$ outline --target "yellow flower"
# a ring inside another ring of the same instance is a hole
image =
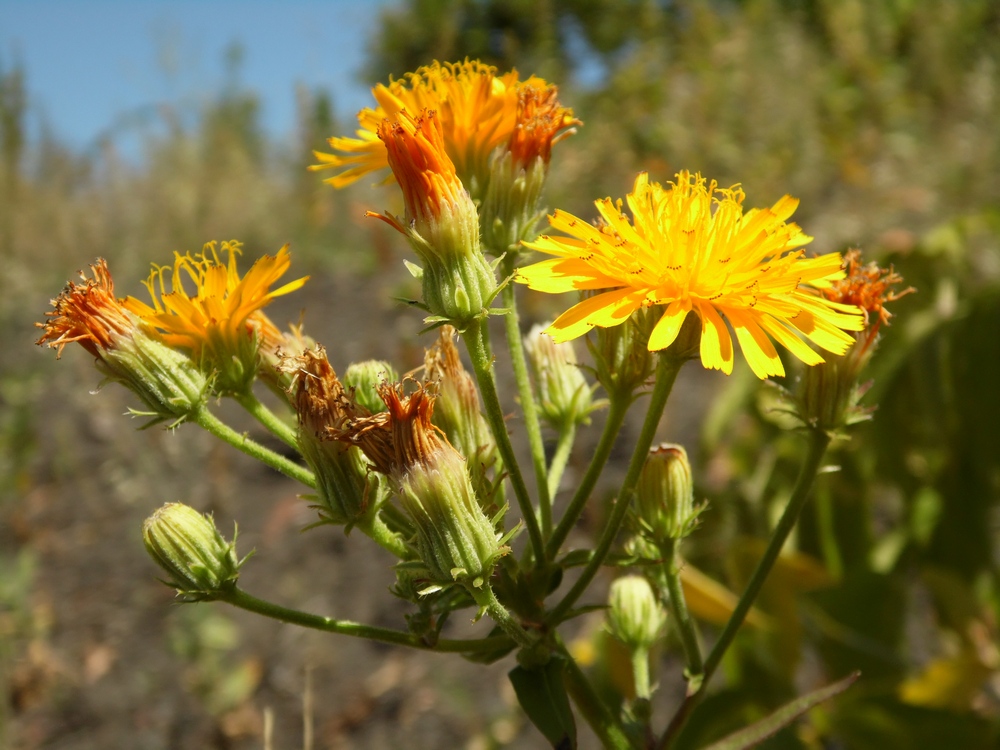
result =
[[[734,356],[728,321],[752,370],[759,378],[785,374],[772,338],[809,366],[824,361],[797,334],[834,353],[841,354],[855,341],[845,330],[861,330],[865,322],[858,307],[829,300],[819,293],[844,276],[839,253],[807,258],[799,248],[812,240],[795,223],[786,223],[799,201],[786,195],[770,208],[743,210],[744,193],[738,187],[723,189],[685,171],[667,189],[640,173],[627,200],[633,220],[622,213],[622,204],[608,198],[595,202],[604,222],[598,227],[559,210],[548,218],[552,227],[571,235],[567,238],[542,237],[526,246],[557,257],[520,269],[518,280],[533,289],[554,294],[578,290],[602,290],[565,311],[547,330],[558,342],[576,338],[596,326],[609,327],[621,324],[635,311],[657,305],[667,308],[649,336],[648,350],[663,350],[674,342],[689,311],[698,314],[702,328],[700,350],[703,366],[731,373]]]
[[[215,369],[220,376],[222,390],[241,390],[255,375],[259,340],[273,335],[276,327],[260,310],[275,298],[299,289],[309,277],[297,279],[275,290],[270,289],[290,267],[290,257],[287,244],[275,255],[261,256],[241,279],[236,260],[241,251],[241,242],[222,242],[222,251],[228,255],[227,263],[222,263],[214,242],[207,243],[197,255],[176,253],[173,267],[155,267],[145,283],[152,299],[152,306],[132,297],[124,299],[124,306],[156,329],[168,345],[190,351],[192,358],[205,369]],[[185,287],[185,282],[194,285],[193,296]],[[168,293],[165,276],[169,273],[171,277]]]
[[[494,149],[507,144],[518,124],[519,93],[526,87],[554,94],[556,88],[533,76],[522,82],[516,70],[498,76],[496,68],[477,61],[467,61],[460,63],[432,63],[387,84],[380,84],[371,90],[378,106],[363,109],[358,115],[357,137],[336,137],[329,139],[330,146],[341,154],[315,153],[321,163],[311,169],[344,169],[326,181],[338,188],[347,186],[366,174],[386,168],[388,164],[386,150],[377,133],[384,119],[395,121],[403,111],[415,117],[426,110],[436,111],[442,122],[446,150],[464,184],[474,194],[483,187],[489,173],[489,158]],[[567,126],[574,123],[571,110],[562,110]]]

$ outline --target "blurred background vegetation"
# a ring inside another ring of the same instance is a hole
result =
[[[1000,388],[1000,5],[991,0],[406,0],[386,10],[371,41],[366,77],[374,84],[436,59],[478,58],[554,81],[586,126],[556,150],[547,203],[590,217],[594,198],[625,195],[640,169],[662,182],[682,168],[745,187],[748,205],[766,205],[787,192],[802,199],[796,217],[820,253],[860,246],[869,257],[894,266],[919,292],[900,301],[871,371],[877,413],[831,454],[841,471],[822,477],[794,543],[760,601],[771,627],[744,632],[725,664],[724,674],[682,738],[684,747],[698,747],[803,692],[859,668],[864,676],[851,690],[768,743],[771,748],[986,748],[1000,742]],[[469,706],[460,673],[391,658],[385,651],[286,635],[215,607],[169,609],[169,591],[153,590],[138,536],[140,519],[160,502],[182,499],[248,525],[247,539],[267,557],[268,582],[290,602],[327,606],[309,586],[327,575],[332,612],[399,624],[382,570],[372,571],[372,591],[352,591],[352,546],[322,530],[299,535],[309,516],[287,486],[185,428],[181,438],[155,430],[137,437],[122,417],[124,394],[88,395],[98,376],[79,351],[60,362],[30,346],[32,327],[67,277],[99,256],[107,257],[123,294],[136,294],[149,266],[211,239],[240,238],[252,257],[291,242],[297,268],[313,274],[308,293],[274,315],[294,321],[305,305],[307,329],[338,354],[337,366],[369,356],[394,357],[404,369],[419,363],[418,322],[387,300],[387,291],[404,286],[395,239],[361,219],[364,209],[391,206],[391,194],[362,185],[336,193],[305,169],[327,136],[352,132],[352,119],[323,91],[299,90],[299,126],[293,141],[276,142],[258,126],[258,95],[240,82],[235,55],[229,83],[192,126],[166,106],[138,161],[121,156],[112,137],[85,154],[24,130],[31,70],[0,67],[0,674],[0,747],[260,747],[262,707],[273,706],[282,747],[301,745],[302,664],[314,665],[318,747],[377,747],[400,730],[412,746],[534,746],[538,738],[515,722],[508,698]],[[663,437],[689,443],[710,510],[689,551],[693,564],[738,591],[793,481],[800,445],[769,409],[768,392],[740,372],[691,374],[709,395],[691,421],[700,431]],[[657,710],[662,722],[678,699],[679,664],[667,654]],[[359,699],[356,676],[342,671],[355,657],[366,676]],[[547,314],[542,302],[529,300],[529,317]],[[613,682],[613,663],[596,668]]]

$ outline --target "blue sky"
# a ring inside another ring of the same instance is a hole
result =
[[[102,135],[111,133],[126,142],[133,123],[156,119],[157,107],[165,103],[196,111],[198,103],[218,93],[226,78],[225,51],[237,42],[244,48],[239,80],[243,87],[258,92],[262,103],[262,122],[267,132],[278,137],[292,132],[295,120],[295,84],[326,88],[333,93],[336,112],[344,119],[369,102],[368,88],[357,79],[368,38],[377,25],[379,9],[391,0],[286,0],[279,2],[245,0],[0,0],[0,66],[7,71],[18,61],[26,70],[29,99],[29,130],[35,133],[43,121],[58,140],[80,150],[92,147]]]

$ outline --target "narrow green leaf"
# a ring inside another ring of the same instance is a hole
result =
[[[756,746],[790,724],[806,712],[818,704],[843,692],[859,678],[861,672],[853,672],[842,680],[793,700],[762,720],[734,733],[711,745],[703,750],[745,750]]]
[[[532,722],[542,733],[556,750],[573,750],[577,745],[575,722],[564,683],[563,674],[564,665],[560,657],[554,656],[543,667],[530,669],[519,666],[509,672],[509,677],[521,706]]]

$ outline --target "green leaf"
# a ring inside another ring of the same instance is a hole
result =
[[[756,746],[790,724],[802,715],[820,703],[841,693],[853,684],[860,675],[860,672],[854,672],[842,680],[791,701],[761,721],[732,734],[709,746],[706,750],[745,750]]]
[[[577,747],[575,721],[571,709],[563,678],[564,665],[561,657],[553,656],[543,667],[530,669],[519,666],[509,672],[509,677],[521,706],[533,724],[537,727],[556,750],[570,750]]]

